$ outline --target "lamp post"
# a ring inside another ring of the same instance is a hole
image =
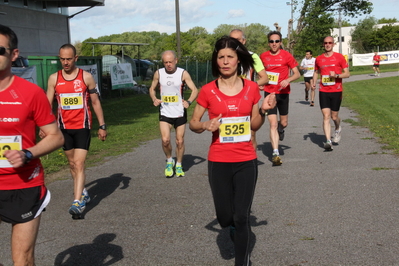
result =
[[[176,18],[176,33],[177,51],[177,56],[179,60],[181,57],[181,48],[180,31],[180,27],[179,10],[179,0],[175,0],[175,4]]]

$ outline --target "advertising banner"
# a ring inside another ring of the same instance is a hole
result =
[[[133,88],[137,83],[133,80],[132,67],[130,63],[123,63],[119,64],[116,64],[110,65],[111,81],[112,86],[112,90],[126,88]]]
[[[352,56],[352,60],[353,66],[360,66],[373,65],[373,59],[374,53],[368,53],[366,54],[353,54]],[[387,51],[385,52],[379,52],[378,55],[380,55],[381,59],[380,64],[386,64],[399,63],[399,51]]]
[[[92,74],[93,77],[97,85],[98,83],[99,85],[99,80],[97,68],[97,64],[92,64],[94,65],[78,65],[78,67]]]

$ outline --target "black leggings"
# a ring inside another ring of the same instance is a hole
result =
[[[248,161],[235,163],[225,163],[208,161],[208,169],[209,181],[213,196],[218,222],[222,227],[235,226],[235,265],[248,265],[249,261],[249,253],[251,229],[250,226],[250,212],[257,180],[258,172],[257,159]]]

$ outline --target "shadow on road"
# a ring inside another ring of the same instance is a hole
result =
[[[74,246],[58,254],[53,265],[58,266],[75,266],[79,265],[96,266],[106,266],[111,265],[119,261],[124,258],[123,253],[122,247],[110,243],[116,238],[116,235],[112,233],[105,233],[97,236],[93,241],[93,243]]]
[[[81,218],[84,219],[84,215],[92,209],[96,207],[102,200],[110,195],[118,188],[122,189],[126,189],[129,185],[131,178],[125,176],[121,173],[117,173],[108,177],[102,178],[97,179],[87,184],[85,184],[91,199],[89,204],[87,204],[84,214]],[[122,183],[122,187],[120,187],[121,185]]]
[[[229,228],[220,228],[217,219],[215,219],[205,226],[205,228],[211,231],[218,233],[216,240],[217,245],[218,245],[221,256],[223,259],[228,260],[233,259],[235,256],[234,251],[234,247],[233,243],[230,238],[230,232]],[[250,223],[252,227],[264,225],[268,225],[266,220],[258,222],[256,217],[251,215],[250,218]],[[251,254],[256,242],[256,238],[255,234],[251,231],[251,237],[250,250]]]
[[[206,161],[206,159],[202,157],[196,156],[189,154],[185,154],[183,158],[183,166],[185,171],[188,171],[192,166],[200,164]]]

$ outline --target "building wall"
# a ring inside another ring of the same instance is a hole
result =
[[[20,54],[25,57],[30,56],[50,56],[58,55],[59,47],[64,44],[70,42],[69,29],[69,24],[67,16],[65,15],[29,9],[25,7],[20,7],[12,6],[8,4],[0,3],[0,11],[7,14],[0,14],[0,23],[9,27],[14,30],[18,37]]]
[[[352,41],[351,33],[355,28],[355,26],[352,26],[348,27],[343,27],[341,28],[342,46],[342,54],[344,55],[348,55],[349,58],[351,58],[351,55],[355,52],[351,49],[350,44],[351,40]],[[333,48],[334,52],[339,52],[339,28],[334,28],[332,31],[332,36],[334,39],[336,44]],[[375,28],[381,28],[384,26],[388,25],[399,26],[399,23],[391,23],[389,24],[379,24],[375,25]]]

